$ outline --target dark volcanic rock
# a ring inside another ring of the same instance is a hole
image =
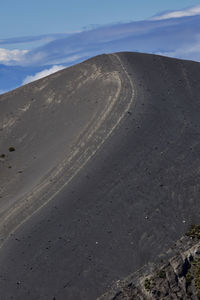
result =
[[[200,297],[200,285],[198,288],[195,282],[200,280],[200,278],[195,277],[195,268],[197,264],[200,271],[200,257],[198,253],[200,249],[200,242],[196,240],[192,241],[186,238],[182,238],[176,245],[172,252],[174,255],[169,259],[165,257],[165,263],[160,263],[156,266],[148,265],[144,266],[140,271],[133,274],[124,280],[116,284],[106,293],[97,300],[131,300],[135,299],[148,300],[170,299],[177,300],[198,300]],[[184,273],[180,273],[180,270],[184,270]]]
[[[200,207],[199,203],[200,195],[200,67],[199,63],[136,53],[120,53],[99,56],[8,93],[0,96],[0,153],[6,156],[0,158],[0,237],[1,241],[0,258],[0,299],[31,300],[46,299],[91,300],[97,298],[115,282],[125,277],[146,265],[150,261],[155,263],[160,259],[159,255],[169,248],[186,230],[191,223],[199,223]],[[180,278],[184,278],[186,262],[176,261],[165,277],[175,276],[172,282],[160,278],[158,283],[166,292],[168,283],[176,294],[180,293]],[[126,293],[132,292],[134,286],[129,285]],[[14,147],[15,151],[10,152],[8,147]],[[153,283],[146,281],[147,287]],[[171,249],[167,255],[171,257]]]

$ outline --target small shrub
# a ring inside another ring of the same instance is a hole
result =
[[[154,280],[151,276],[151,278],[146,278],[144,284],[145,289],[148,291],[152,290],[154,288],[155,284]]]
[[[150,290],[151,288],[151,283],[150,279],[146,278],[144,284],[144,286],[146,290]]]
[[[200,239],[200,225],[192,225],[186,234],[187,236],[193,239],[195,238]]]
[[[163,279],[166,278],[166,274],[164,270],[159,270],[157,273],[157,275],[158,277]]]
[[[185,278],[186,280],[186,284],[188,287],[191,283],[193,279],[193,278],[192,274],[188,271]]]
[[[0,156],[1,158],[5,158],[5,154],[1,154]]]
[[[10,148],[9,146],[9,151],[12,152],[16,151],[15,150],[15,149],[12,145]]]
[[[195,287],[197,292],[197,296],[200,297],[200,259],[196,259],[192,262],[194,273],[194,279]]]

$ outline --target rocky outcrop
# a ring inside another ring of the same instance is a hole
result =
[[[99,298],[99,300],[146,300],[155,299],[178,300],[182,299],[183,300],[196,300],[200,299],[200,254],[199,227],[192,227],[198,229],[197,235],[194,234],[194,230],[191,230],[174,245],[176,246],[172,248],[160,259],[160,264],[156,265],[149,264],[137,272],[131,275],[123,281],[118,281],[109,291]]]

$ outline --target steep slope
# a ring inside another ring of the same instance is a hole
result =
[[[108,55],[102,55],[11,92],[0,97],[0,109],[1,131],[0,148],[5,157],[1,157],[1,178],[0,227],[1,239],[0,262],[0,288],[3,299],[94,299],[102,294],[112,282],[126,276],[141,267],[149,261],[156,261],[157,256],[171,245],[186,229],[190,223],[198,221],[200,210],[199,202],[200,136],[200,68],[199,63],[176,60],[158,56],[132,53],[119,53]],[[9,152],[9,147],[14,147],[15,151]]]
[[[4,227],[5,235],[15,227],[15,218],[23,219],[45,202],[74,176],[97,150],[121,120],[131,104],[132,100],[132,83],[125,72],[120,77],[121,65],[120,60],[114,55],[110,57],[102,56],[61,72],[1,97],[0,105],[1,135],[1,197],[1,223]],[[17,150],[9,154],[9,147],[13,147]],[[17,220],[17,225],[22,220]]]

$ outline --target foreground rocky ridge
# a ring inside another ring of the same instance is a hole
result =
[[[110,290],[97,300],[156,300],[161,299],[172,300],[196,300],[200,299],[200,255],[199,226],[194,228],[198,228],[195,233],[195,235],[192,235],[192,229],[176,243],[165,255],[161,255],[159,265],[149,264],[122,281],[117,281]]]

